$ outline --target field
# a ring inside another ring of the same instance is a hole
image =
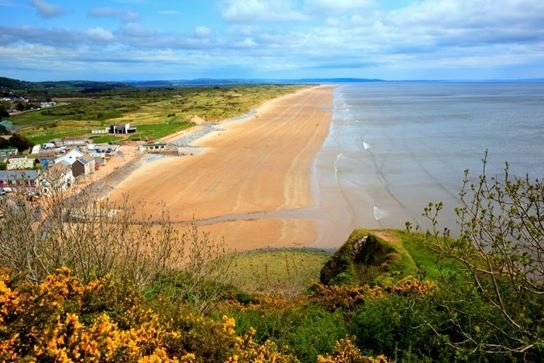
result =
[[[66,97],[55,99],[62,105],[52,108],[29,112],[12,117],[12,121],[19,132],[37,144],[64,137],[82,136],[91,137],[91,129],[107,127],[112,124],[130,123],[138,128],[137,133],[130,136],[130,140],[143,140],[152,141],[192,126],[191,119],[196,116],[208,121],[216,121],[236,116],[245,113],[265,101],[296,90],[299,87],[291,86],[259,85],[244,86],[179,88],[126,88],[88,94],[74,93],[72,97]],[[98,135],[98,141],[117,141],[120,139]]]
[[[302,292],[319,281],[319,273],[324,264],[331,256],[331,251],[312,249],[262,249],[237,254],[233,257],[231,273],[233,285],[247,293],[267,293],[274,291],[289,295]]]

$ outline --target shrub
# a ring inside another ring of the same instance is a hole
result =
[[[238,324],[237,331],[246,333],[255,328],[256,332],[252,333],[253,339],[258,342],[263,343],[269,340],[291,352],[304,362],[315,362],[317,355],[332,351],[336,340],[344,337],[347,331],[344,321],[344,315],[340,312],[330,312],[319,306],[311,304],[306,305],[302,302],[290,303],[279,302],[271,305],[265,304],[250,306],[242,309],[236,308],[231,310],[227,310],[227,314],[235,317]]]
[[[329,354],[325,356],[318,356],[317,362],[320,363],[387,363],[388,361],[383,355],[376,357],[372,357],[363,355],[359,349],[354,345],[350,339],[342,339],[336,343],[335,348],[333,354]]]
[[[449,230],[439,231],[438,214],[443,207],[442,203],[430,203],[424,213],[431,220],[432,230],[427,233],[427,244],[441,255],[457,261],[462,268],[453,276],[445,277],[440,280],[444,293],[437,302],[448,314],[447,323],[431,325],[438,336],[447,335],[450,339],[450,346],[461,355],[474,358],[487,356],[491,354],[508,359],[534,360],[541,356],[544,348],[544,316],[541,311],[544,301],[544,226],[544,183],[537,179],[511,177],[507,163],[502,178],[486,175],[487,154],[482,173],[474,184],[466,170],[463,187],[460,193],[461,207],[456,210],[460,231],[459,238],[451,238]]]

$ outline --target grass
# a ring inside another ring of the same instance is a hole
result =
[[[438,254],[426,245],[422,234],[404,232],[397,230],[374,230],[358,229],[353,232],[348,240],[324,266],[321,276],[323,282],[329,284],[342,284],[379,283],[383,285],[390,285],[408,276],[437,280],[443,275],[459,270],[461,266],[451,259],[440,259]],[[366,242],[361,249],[355,250],[356,242],[365,236],[369,236]]]
[[[93,138],[93,142],[98,144],[107,143],[115,143],[124,139],[126,138],[122,137],[121,137],[113,135],[105,135],[101,136]]]
[[[412,234],[402,231],[395,230],[397,231],[392,231],[402,242],[405,248],[411,256],[418,269],[418,273],[429,279],[437,280],[442,276],[447,275],[460,269],[463,268],[460,264],[452,259],[441,257],[426,244],[424,242],[424,236],[421,234]]]
[[[138,135],[131,135],[131,139],[157,139],[186,128],[192,117],[197,116],[209,121],[216,121],[229,118],[245,113],[265,101],[298,90],[300,86],[253,85],[241,86],[180,88],[163,89],[159,88],[136,88],[120,89],[89,94],[74,93],[73,97],[62,98],[64,105],[48,109],[24,113],[13,117],[12,122],[19,128],[19,132],[36,144],[67,136],[88,136],[93,128],[102,128],[112,124],[131,123],[140,130]]]
[[[232,284],[243,291],[249,293],[263,293],[275,291],[290,294],[295,294],[305,290],[314,283],[319,281],[319,274],[322,267],[332,254],[328,251],[313,249],[264,249],[239,253],[234,256],[231,270],[232,278]]]
[[[37,132],[29,136],[27,132],[22,132],[23,135],[29,137],[30,141],[36,145],[43,144],[55,139],[62,139],[66,137],[76,137],[82,135],[82,131],[77,129],[65,129],[59,128],[54,131],[50,132]]]
[[[137,132],[129,137],[129,140],[156,140],[171,134],[181,131],[195,125],[191,122],[174,122],[172,123],[162,124],[158,124],[142,125],[137,127]]]

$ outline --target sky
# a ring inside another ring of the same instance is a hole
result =
[[[0,0],[0,76],[36,81],[49,80],[172,80],[206,78],[280,79],[355,77],[395,80],[471,80],[544,78],[544,0],[209,0]]]

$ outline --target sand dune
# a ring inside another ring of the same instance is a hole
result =
[[[332,87],[315,87],[270,102],[259,108],[257,114],[247,120],[232,122],[224,126],[224,130],[207,136],[196,143],[206,148],[205,152],[197,155],[166,159],[144,165],[116,187],[111,195],[112,199],[119,199],[127,193],[132,201],[146,201],[146,212],[158,216],[163,205],[175,223],[195,219],[209,220],[203,228],[211,233],[214,238],[224,237],[227,245],[238,250],[268,246],[287,246],[311,244],[315,239],[315,226],[312,220],[287,212],[309,206],[312,201],[310,175],[313,161],[327,134],[331,117]],[[287,211],[286,216],[282,216],[282,211]]]

